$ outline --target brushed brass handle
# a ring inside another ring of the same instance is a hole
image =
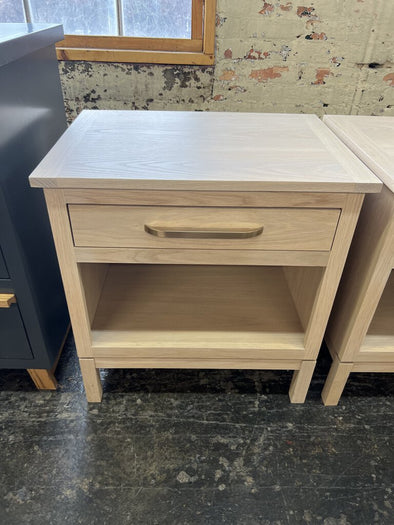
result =
[[[0,308],[10,308],[10,307],[12,303],[16,303],[16,298],[14,294],[0,294]]]
[[[152,226],[148,225],[144,225],[145,232],[158,237],[173,238],[198,239],[239,239],[256,237],[263,232],[263,226],[259,227],[229,228],[200,228],[178,227]]]

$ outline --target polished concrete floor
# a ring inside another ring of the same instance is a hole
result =
[[[104,395],[102,403],[88,406],[85,400],[71,336],[56,371],[60,384],[58,392],[37,392],[24,371],[0,371],[0,523],[4,525],[111,524],[199,524],[290,525],[294,524],[351,525],[394,524],[394,377],[390,375],[353,374],[338,407],[323,407],[319,397],[329,360],[324,349],[305,405],[289,405],[287,394],[291,374],[287,372],[139,370],[103,370]]]

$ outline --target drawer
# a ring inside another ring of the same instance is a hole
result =
[[[234,249],[267,250],[297,250],[330,251],[340,213],[338,209],[285,208],[234,208],[195,207],[87,205],[69,205],[69,214],[75,247],[157,248]]]
[[[0,336],[1,340],[0,349],[0,359],[32,359],[33,357],[21,315],[17,304],[13,303],[8,306],[2,302],[0,302],[0,328]]]

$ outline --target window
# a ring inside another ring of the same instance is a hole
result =
[[[118,62],[132,62],[211,65],[214,60],[215,0],[0,0],[0,22],[63,23],[65,39],[57,45],[58,59]]]

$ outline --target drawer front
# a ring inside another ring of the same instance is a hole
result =
[[[9,276],[7,269],[2,252],[0,247],[0,279],[7,279]]]
[[[69,213],[75,246],[81,247],[156,248],[228,249],[275,250],[297,250],[330,251],[340,213],[338,209],[270,208],[244,208],[129,206],[95,205],[69,205]]]
[[[0,336],[1,340],[0,349],[0,359],[32,359],[33,357],[20,312],[17,304],[12,304],[8,307],[0,307]]]

